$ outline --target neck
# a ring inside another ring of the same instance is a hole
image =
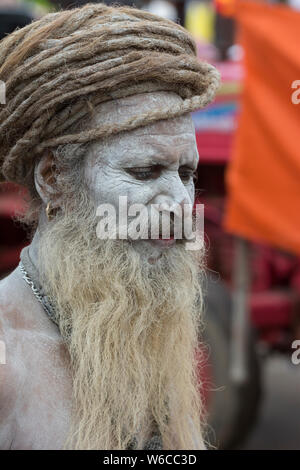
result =
[[[38,273],[40,272],[39,265],[39,258],[38,254],[39,250],[41,235],[42,232],[47,229],[48,225],[48,221],[46,216],[45,211],[41,211],[41,216],[40,214],[38,226],[30,244],[28,248],[29,250],[29,255],[32,262],[35,268]]]

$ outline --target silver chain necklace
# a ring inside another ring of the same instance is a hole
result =
[[[51,321],[57,325],[58,327],[58,323],[55,316],[55,312],[53,307],[50,302],[45,295],[43,295],[34,283],[30,276],[26,270],[22,262],[20,260],[19,267],[23,275],[23,278],[30,287],[38,301],[42,304],[43,307]]]

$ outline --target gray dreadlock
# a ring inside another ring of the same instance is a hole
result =
[[[0,42],[0,78],[6,85],[6,106],[0,108],[0,179],[15,182],[30,187],[35,162],[44,150],[67,144],[82,144],[114,134],[146,125],[158,120],[172,118],[198,109],[206,105],[212,100],[219,85],[219,74],[213,66],[197,59],[195,42],[189,33],[180,25],[147,12],[130,7],[118,6],[111,7],[101,4],[88,4],[83,7],[49,14],[27,26],[9,35]],[[124,122],[105,125],[95,129],[87,129],[72,134],[73,126],[86,118],[92,107],[108,100],[158,90],[174,91],[183,98],[177,105],[134,116]]]

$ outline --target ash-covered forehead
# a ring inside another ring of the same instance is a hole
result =
[[[176,104],[183,103],[183,99],[176,93],[169,91],[152,91],[154,92],[141,93],[108,101],[100,104],[95,107],[95,115],[88,121],[88,125],[92,127],[105,124],[112,123],[113,126],[116,122],[116,118],[118,120],[118,124],[127,121],[129,117],[138,117],[149,111],[155,111],[159,112],[168,107]]]
[[[146,155],[151,156],[161,152],[162,154],[173,150],[180,151],[181,149],[190,154],[190,158],[195,158],[197,159],[198,155],[195,136],[195,130],[191,114],[187,114],[166,120],[159,120],[145,126],[139,127],[135,129],[110,136],[102,140],[91,143],[90,148],[94,163],[98,160],[110,156],[112,158],[116,155],[126,154],[126,152],[130,152],[136,156],[141,155]],[[148,111],[159,111],[165,107],[175,105],[182,101],[181,97],[174,92],[160,91],[147,93],[140,94],[103,103],[95,109],[94,116],[88,121],[88,125],[92,127],[109,123],[122,122]]]

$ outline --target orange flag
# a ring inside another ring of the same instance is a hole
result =
[[[296,254],[300,255],[300,13],[282,5],[275,6],[246,0],[241,0],[237,2],[236,17],[239,26],[240,42],[244,49],[245,78],[241,104],[241,109],[232,157],[226,175],[228,194],[223,228],[233,233],[252,240],[266,242]]]

